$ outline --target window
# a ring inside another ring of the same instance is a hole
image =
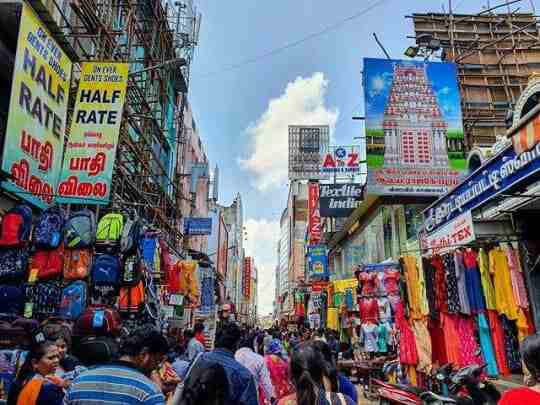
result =
[[[431,153],[431,140],[429,135],[427,131],[418,131],[417,136],[417,149],[418,163],[428,164],[431,163],[432,158]]]
[[[401,135],[402,149],[402,159],[403,163],[407,164],[411,164],[415,162],[414,153],[414,139],[412,131],[403,131]]]

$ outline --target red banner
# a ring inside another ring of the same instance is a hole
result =
[[[321,221],[319,206],[319,184],[311,181],[308,185],[308,238],[310,244],[316,244],[320,242],[322,236]]]
[[[245,297],[248,298],[250,297],[251,278],[251,274],[252,258],[250,257],[245,257],[244,260],[244,264],[242,282],[242,292]]]

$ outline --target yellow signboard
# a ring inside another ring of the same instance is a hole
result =
[[[22,198],[42,208],[52,203],[61,165],[72,63],[30,7],[23,3],[20,24],[4,149],[2,170],[11,174],[11,179],[2,183],[4,188],[17,194]]]
[[[58,194],[60,202],[92,204],[108,204],[119,132],[126,93],[129,67],[127,63],[95,62],[89,62],[82,65],[81,77],[77,95],[70,136],[67,144],[62,173],[58,188]]]

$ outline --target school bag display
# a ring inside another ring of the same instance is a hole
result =
[[[2,346],[8,346],[29,347],[32,343],[32,336],[39,330],[39,322],[32,319],[28,319],[12,315],[5,315],[3,313],[0,317],[0,342],[2,342]]]
[[[27,285],[25,290],[26,296],[26,303],[24,311],[24,316],[28,318],[33,317],[42,319],[57,315],[59,310],[62,296],[62,289],[57,281],[49,281],[47,282],[40,282],[33,285]]]
[[[87,209],[83,209],[70,215],[66,223],[64,233],[64,244],[67,249],[86,248],[90,247],[94,244],[96,235],[96,225],[95,216],[93,212]]]
[[[99,246],[113,246],[119,248],[124,224],[124,218],[122,214],[116,213],[110,213],[103,216],[99,222],[97,226],[96,239],[96,244]]]
[[[86,306],[87,298],[87,284],[83,281],[75,281],[62,290],[62,296],[59,311],[59,316],[75,320],[82,314]]]
[[[137,253],[141,236],[142,235],[143,227],[142,223],[138,217],[134,219],[128,219],[125,223],[123,227],[120,243],[120,252],[124,254],[133,254]]]
[[[120,282],[121,286],[133,286],[137,285],[142,278],[143,274],[143,267],[144,265],[142,259],[137,255],[129,255],[123,257],[122,264],[122,274]]]
[[[93,285],[100,286],[100,285],[113,286],[119,285],[121,268],[120,261],[116,256],[106,254],[102,254],[96,256],[91,267],[91,277]]]
[[[28,242],[30,238],[32,226],[32,211],[30,207],[26,205],[18,205],[6,213],[2,219],[2,223],[0,229],[1,234],[0,237],[0,246],[17,246]]]
[[[9,285],[0,285],[0,311],[3,313],[20,315],[23,312],[25,300],[25,295],[23,290],[19,286]]]
[[[65,221],[65,215],[63,210],[58,207],[51,207],[44,211],[38,218],[34,226],[32,236],[32,241],[36,249],[54,249],[60,246],[63,238],[63,233]]]
[[[145,290],[143,281],[141,280],[138,284],[132,287],[121,287],[119,295],[119,309],[121,313],[137,313],[141,311],[144,307],[145,303]]]
[[[89,276],[92,259],[92,254],[90,249],[83,248],[81,249],[69,249],[64,251],[64,257],[63,276],[65,280],[79,280],[84,279]]]
[[[93,305],[86,308],[82,315],[77,320],[74,327],[74,335],[81,336],[97,335],[102,336],[108,335],[117,336],[120,334],[122,325],[122,319],[117,311],[104,305]]]
[[[34,253],[31,260],[30,270],[36,269],[38,271],[37,276],[39,280],[44,280],[57,277],[62,274],[64,250],[62,246],[53,250],[39,250]]]
[[[29,257],[29,251],[27,247],[20,246],[22,247],[0,247],[0,282],[22,282],[25,278]]]

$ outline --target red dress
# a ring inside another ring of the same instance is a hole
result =
[[[384,274],[383,282],[386,293],[390,295],[399,294],[399,283],[401,276],[399,271],[391,270],[386,270]]]
[[[376,290],[377,274],[375,273],[362,272],[358,275],[358,279],[361,285],[361,289],[362,295],[366,296],[373,295]]]
[[[441,257],[437,255],[432,258],[432,266],[436,269],[435,276],[435,305],[437,312],[448,312],[448,296],[447,292],[445,270],[443,261]]]
[[[366,299],[361,299],[359,304],[360,314],[361,319],[363,323],[366,322],[370,322],[377,323],[378,319],[379,312],[379,308],[377,299],[373,298]]]
[[[540,404],[540,392],[529,388],[516,388],[505,392],[498,403],[500,405],[505,405]]]
[[[511,374],[506,359],[505,346],[504,331],[502,327],[501,322],[496,311],[488,310],[487,312],[491,331],[493,344],[497,363],[500,372],[503,376]]]
[[[399,332],[399,356],[401,364],[412,365],[418,365],[418,353],[416,345],[416,338],[408,321],[404,318],[403,306],[401,303],[396,306],[396,312],[395,316],[396,322],[396,326]]]

